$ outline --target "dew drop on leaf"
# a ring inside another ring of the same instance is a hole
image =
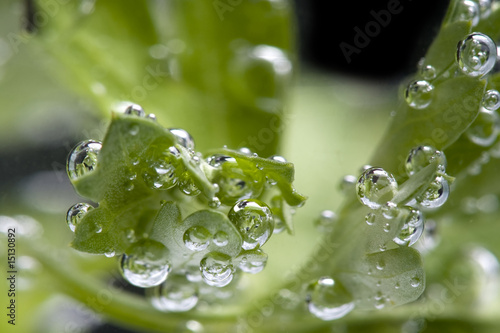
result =
[[[405,165],[405,169],[408,176],[410,176],[418,172],[426,167],[432,163],[436,163],[438,167],[438,171],[445,172],[447,163],[445,155],[440,151],[430,146],[418,146],[418,147],[411,149],[406,161]]]
[[[98,160],[98,156],[102,148],[102,144],[100,141],[90,140],[85,140],[87,141],[80,142],[71,152],[68,157],[67,164],[67,171],[68,175],[71,180],[75,180],[84,175],[88,174],[96,169]]]
[[[195,143],[193,138],[188,132],[183,129],[175,128],[169,129],[169,131],[175,136],[177,143],[185,148],[190,150],[194,150],[195,148]]]
[[[486,91],[484,96],[483,97],[482,101],[482,105],[485,109],[489,111],[493,111],[497,110],[500,106],[500,94],[497,90],[491,89]]]
[[[213,237],[213,243],[217,246],[222,247],[227,245],[229,241],[229,238],[227,234],[223,231],[219,231],[215,233]]]
[[[402,227],[399,233],[393,240],[396,244],[404,246],[410,246],[414,244],[418,240],[422,234],[424,229],[424,220],[423,215],[420,210],[412,207],[403,207],[407,212],[406,218]]]
[[[274,156],[270,156],[269,159],[270,159],[277,162],[286,163],[287,161],[283,156],[277,155],[272,155]]]
[[[470,141],[480,146],[487,147],[493,144],[497,138],[500,131],[500,118],[498,114],[494,111],[490,111],[485,108],[481,108],[476,118],[469,128],[467,129],[466,134]]]
[[[420,278],[416,277],[415,277],[411,279],[410,282],[411,287],[417,288],[416,287],[420,286],[421,281]]]
[[[480,18],[480,9],[478,5],[475,1],[469,0],[463,0],[457,2],[457,6],[454,12],[455,21],[460,21],[471,22],[472,26],[476,26],[479,22]]]
[[[179,176],[178,181],[178,186],[181,191],[185,194],[191,196],[195,196],[201,193],[199,189],[195,184],[189,172],[185,171]]]
[[[372,209],[378,209],[384,204],[392,199],[396,193],[398,188],[398,184],[393,176],[381,168],[371,168],[364,171],[362,175],[360,176],[356,185],[356,192],[361,203]]]
[[[421,195],[416,198],[417,202],[421,205],[427,208],[436,208],[441,206],[445,203],[448,198],[450,189],[448,182],[445,178],[441,177],[437,177],[430,185],[428,189]]]
[[[436,76],[436,69],[431,65],[425,65],[427,66],[423,66],[420,70],[420,74],[424,79],[425,80],[431,80],[435,78]]]
[[[179,163],[178,160],[178,150],[174,147],[169,147],[169,149],[159,156],[155,155],[148,160],[143,174],[142,175],[144,182],[152,189],[167,190],[177,185],[178,179],[177,171],[176,170]]]
[[[201,260],[200,265],[200,269],[202,277],[205,283],[211,286],[219,287],[223,287],[229,284],[232,280],[234,275],[235,269],[232,263],[230,256],[220,253],[215,252],[211,252]]]
[[[419,81],[414,81],[409,84],[405,91],[405,100],[409,106],[415,109],[423,109],[430,105],[432,101],[433,96],[434,92],[434,86],[425,80],[417,80]]]
[[[146,116],[145,112],[142,107],[136,104],[132,104],[126,108],[124,113],[127,115],[130,115],[140,117],[144,117]]]
[[[162,244],[158,242],[150,240],[141,240],[130,247],[122,256],[120,266],[121,272],[124,278],[130,283],[138,287],[147,288],[158,285],[165,281],[170,270],[170,263],[168,259],[168,249]]]
[[[375,223],[375,219],[376,217],[374,213],[370,212],[365,216],[365,222],[370,226],[374,224]]]
[[[183,236],[183,240],[184,244],[189,250],[194,251],[200,251],[205,250],[209,246],[212,235],[205,227],[201,226],[194,226],[185,231]]]
[[[76,227],[81,221],[87,213],[89,211],[93,209],[93,206],[90,205],[86,203],[78,203],[74,205],[68,210],[66,217],[66,221],[69,227],[72,232],[75,232]]]
[[[318,231],[323,232],[328,232],[332,230],[334,225],[337,220],[337,216],[334,211],[329,210],[325,210],[321,212],[319,217],[314,220],[315,227],[316,227]]]
[[[385,218],[391,220],[397,217],[398,216],[400,211],[398,207],[394,202],[388,201],[388,202],[384,204],[381,208],[382,213],[384,217]]]
[[[479,77],[488,73],[492,70],[496,63],[497,51],[496,45],[490,37],[481,33],[474,33],[458,43],[457,60],[459,67],[464,74],[473,77]]]
[[[339,282],[330,277],[322,277],[319,279],[311,283],[307,289],[306,300],[309,312],[318,318],[326,321],[331,320],[335,320],[343,317],[353,310],[355,306],[351,296]]]
[[[274,226],[273,217],[270,208],[264,203],[255,199],[246,199],[238,202],[233,206],[228,214],[229,220],[234,224],[241,234],[243,239],[242,249],[249,250],[265,244],[273,232]]]
[[[261,250],[258,250],[259,255],[253,254],[252,256],[246,257],[242,260],[238,266],[243,272],[252,274],[256,274],[260,272],[264,269],[268,259],[268,255]]]
[[[207,163],[211,166],[215,168],[219,168],[223,163],[227,162],[236,163],[236,160],[232,157],[226,155],[220,154],[216,154],[209,156],[207,159]]]
[[[184,312],[190,310],[196,306],[199,300],[198,293],[198,289],[197,285],[189,281],[184,275],[177,274],[175,275],[170,275],[165,282],[151,289],[147,289],[147,296],[152,305],[158,310],[168,312]]]

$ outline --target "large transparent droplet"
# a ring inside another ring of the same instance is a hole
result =
[[[75,180],[84,175],[88,174],[96,169],[98,160],[98,156],[100,152],[103,144],[99,141],[91,140],[85,140],[87,141],[80,142],[71,152],[68,157],[67,164],[67,171],[68,175],[71,180]]]
[[[86,203],[78,203],[74,205],[68,210],[66,217],[66,221],[69,227],[72,232],[75,232],[76,227],[81,221],[87,213],[89,211],[93,209],[93,206],[90,205]]]
[[[457,60],[459,67],[463,73],[469,76],[476,77],[482,76],[490,72],[493,68],[495,66],[497,54],[497,49],[495,44],[489,36],[479,33],[474,33],[458,43]]]
[[[160,154],[157,154],[149,160],[145,167],[145,171],[142,175],[144,181],[150,188],[155,189],[166,190],[176,186],[178,179],[178,173],[177,168],[179,164],[178,158],[179,154],[178,150],[174,147],[169,147],[169,149]]]
[[[469,128],[467,129],[466,134],[470,141],[480,146],[487,147],[493,144],[497,138],[499,133],[500,127],[500,118],[496,112],[487,110],[485,108],[481,108],[476,118]]]
[[[145,117],[146,115],[145,111],[143,109],[140,105],[134,104],[132,104],[126,108],[124,113],[127,115],[130,115],[140,117]]]
[[[273,232],[274,226],[273,218],[270,208],[264,203],[258,200],[252,199],[245,199],[247,200],[242,200],[235,204],[231,209],[228,216],[231,221],[237,228],[241,234],[243,239],[242,249],[249,250],[265,244]]]
[[[430,105],[432,101],[434,90],[434,86],[425,80],[417,80],[419,81],[414,81],[410,83],[406,89],[405,94],[405,100],[409,106],[415,109],[423,109]]]
[[[146,288],[156,286],[164,282],[167,277],[170,270],[170,263],[168,259],[168,249],[161,243],[147,239],[145,239],[134,244],[123,254],[120,267],[123,277],[132,284],[139,287]]]
[[[331,320],[335,320],[343,317],[353,310],[355,305],[351,296],[339,282],[329,277],[322,277],[308,286],[307,291],[306,300],[309,312],[318,318],[326,321]]]
[[[242,258],[242,259],[238,267],[244,272],[252,274],[256,274],[262,271],[265,267],[268,259],[268,255],[264,252],[262,250],[258,250],[258,254],[253,254]]]
[[[223,287],[229,284],[232,280],[234,275],[235,269],[232,263],[230,256],[220,253],[215,252],[211,252],[201,260],[200,265],[200,269],[202,277],[205,283],[212,286],[219,287]]]
[[[390,174],[381,168],[370,168],[365,170],[359,178],[356,187],[356,192],[360,201],[365,205],[372,209],[379,209],[383,203],[384,204],[392,199],[397,191],[398,185],[394,177]]]
[[[411,149],[406,161],[405,165],[405,169],[408,176],[410,176],[418,172],[432,163],[436,163],[438,167],[438,171],[445,172],[447,163],[444,153],[430,146],[418,146],[418,147]]]
[[[437,177],[430,185],[429,187],[423,194],[416,198],[417,202],[422,206],[428,208],[436,208],[441,206],[445,203],[448,198],[450,189],[448,182],[445,178],[441,177]]]
[[[183,129],[182,129],[173,128],[168,130],[176,137],[177,143],[184,147],[188,149],[193,150],[195,149],[195,143],[193,138],[188,132]]]
[[[196,284],[189,281],[185,275],[175,274],[177,275],[170,275],[165,282],[151,289],[147,289],[147,295],[152,305],[158,310],[168,312],[184,312],[190,310],[196,306],[198,302],[198,289]]]
[[[500,106],[500,94],[497,90],[491,89],[487,90],[482,100],[482,105],[486,110],[491,111],[496,111]]]
[[[414,244],[418,240],[422,234],[424,229],[424,220],[423,215],[420,210],[416,209],[412,207],[404,207],[407,211],[407,215],[404,223],[399,233],[393,240],[396,244],[404,246],[410,246]]]
[[[184,245],[191,251],[200,251],[204,250],[209,246],[212,235],[205,227],[201,226],[193,226],[186,231],[183,236]]]

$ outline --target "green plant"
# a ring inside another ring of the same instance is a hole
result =
[[[77,193],[99,205],[79,203],[67,211],[73,249],[102,256],[79,255],[73,250],[47,245],[50,235],[37,238],[36,223],[31,219],[1,217],[6,226],[15,225],[26,253],[40,262],[45,272],[40,281],[49,281],[55,288],[119,325],[143,331],[246,332],[327,332],[367,330],[374,332],[448,332],[467,331],[496,332],[500,326],[499,279],[497,232],[498,205],[496,168],[499,156],[499,72],[494,68],[497,50],[494,41],[500,40],[500,7],[484,1],[452,1],[440,30],[414,76],[403,84],[398,101],[383,103],[396,109],[376,148],[350,147],[352,166],[368,162],[359,175],[344,178],[344,198],[336,213],[323,209],[333,205],[335,175],[326,172],[338,157],[321,157],[322,144],[297,134],[311,132],[312,116],[298,113],[299,119],[288,119],[283,109],[290,96],[294,47],[290,31],[291,9],[286,1],[227,2],[198,1],[150,2],[137,1],[82,3],[39,1],[38,6],[47,13],[57,11],[30,42],[52,56],[67,70],[59,74],[76,92],[95,102],[89,114],[111,118],[105,134],[99,131],[73,149],[68,158],[68,174]],[[147,289],[145,298],[109,285],[109,273],[119,271],[129,283]],[[359,126],[384,125],[386,119],[376,112],[378,119],[363,125],[356,116],[350,121]],[[299,92],[309,102],[319,97],[304,85]],[[276,153],[285,148],[300,171]],[[51,331],[72,329],[70,320],[63,327],[49,326]],[[290,235],[275,235],[268,241],[273,230],[287,230]],[[311,195],[308,200],[293,188],[294,175],[300,192]],[[320,240],[314,232],[313,223],[323,232]],[[263,18],[258,27],[251,24],[255,17]],[[309,152],[317,145],[321,153]],[[280,140],[288,135],[288,146]]]

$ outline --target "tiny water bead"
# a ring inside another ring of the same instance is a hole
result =
[[[243,272],[251,274],[256,274],[262,271],[265,267],[267,263],[268,258],[267,254],[260,250],[258,255],[252,255],[248,257],[243,257],[241,261],[238,266]]]
[[[334,211],[329,210],[325,210],[321,212],[319,217],[314,220],[314,223],[319,232],[327,232],[332,230],[334,225],[337,220],[337,216]]]
[[[213,237],[213,243],[217,246],[222,247],[227,245],[229,241],[229,236],[223,231],[219,231],[215,233]]]
[[[146,115],[146,114],[142,107],[136,104],[132,104],[126,108],[124,113],[127,115],[130,115],[140,117],[145,117]]]
[[[179,153],[177,149],[172,146],[157,156],[149,160],[142,176],[145,182],[150,188],[155,189],[167,190],[177,185],[178,179],[178,174],[177,167],[179,164],[178,157],[179,159]]]
[[[307,289],[306,300],[309,312],[318,318],[326,321],[331,320],[335,320],[343,317],[353,310],[355,306],[351,296],[339,282],[330,277],[322,277],[309,285]]]
[[[389,201],[386,203],[381,207],[382,213],[385,218],[390,220],[396,218],[399,214],[400,210],[396,204],[390,201]]]
[[[483,76],[491,71],[495,65],[497,56],[497,49],[495,44],[489,36],[479,33],[473,33],[463,40],[459,42],[457,52],[457,60],[459,67],[464,74],[473,77]]]
[[[169,276],[165,282],[147,291],[147,295],[152,305],[158,310],[168,312],[184,312],[192,309],[197,305],[199,298],[197,285],[191,282],[183,275],[175,274],[177,275]]]
[[[197,187],[188,171],[185,171],[179,176],[178,181],[178,186],[181,191],[185,194],[191,196],[195,196],[201,193],[200,189]]]
[[[72,232],[75,232],[76,227],[87,213],[89,211],[93,209],[93,206],[90,205],[86,203],[78,203],[74,205],[68,210],[66,217],[66,221],[69,227]]]
[[[416,198],[418,203],[422,206],[428,208],[437,208],[443,205],[447,200],[449,195],[449,191],[450,191],[448,182],[445,178],[441,177],[437,177],[431,184],[429,188],[423,194]]]
[[[418,147],[411,149],[406,161],[405,165],[405,169],[408,176],[410,176],[418,172],[426,167],[432,163],[436,163],[438,167],[438,171],[445,172],[446,167],[447,163],[445,155],[440,151],[430,146],[418,146]]]
[[[420,286],[421,282],[420,278],[416,277],[415,277],[411,279],[410,282],[411,287],[417,288],[416,287]]]
[[[156,286],[164,282],[168,275],[170,270],[170,263],[168,259],[168,249],[161,243],[147,239],[144,239],[132,245],[122,256],[120,267],[123,277],[132,284],[139,287],[146,288]]]
[[[75,180],[82,176],[87,174],[95,170],[97,166],[98,160],[98,156],[102,148],[102,144],[100,141],[92,140],[85,140],[87,141],[80,142],[71,152],[68,157],[67,164],[67,174],[71,180]]]
[[[193,138],[188,132],[183,129],[175,128],[169,129],[169,131],[175,136],[177,143],[185,148],[190,150],[194,150],[195,148],[195,143]]]
[[[194,251],[200,251],[204,250],[209,246],[212,235],[205,227],[201,226],[193,226],[186,231],[183,236],[183,240],[184,244],[189,250]]]
[[[407,216],[403,225],[399,233],[393,240],[397,244],[403,246],[410,246],[414,244],[418,240],[422,234],[424,230],[424,220],[423,215],[420,210],[416,209],[412,207],[404,207],[407,211]]]
[[[232,280],[234,275],[235,269],[229,256],[221,253],[215,252],[211,252],[201,260],[200,265],[200,269],[202,277],[205,283],[211,286],[219,287],[223,287],[229,284]]]
[[[265,244],[273,232],[274,226],[273,217],[270,208],[264,203],[255,199],[247,199],[240,201],[233,206],[228,214],[230,221],[234,224],[241,234],[243,239],[242,249],[249,250]]]
[[[466,134],[470,141],[480,146],[487,147],[493,144],[497,138],[500,131],[500,116],[494,111],[490,111],[485,108],[481,108],[476,118],[469,128],[467,129]]]
[[[424,65],[420,70],[420,74],[424,79],[425,80],[433,80],[435,77],[436,79],[436,69],[431,65]]]
[[[207,158],[207,163],[211,166],[215,168],[219,168],[223,163],[227,162],[236,163],[236,159],[232,157],[221,154],[215,154]]]
[[[370,226],[374,224],[375,223],[376,215],[374,213],[370,212],[365,216],[365,222]]]
[[[500,106],[500,94],[497,90],[492,89],[488,90],[487,90],[482,100],[482,105],[485,109],[489,111],[493,111],[497,110]]]
[[[283,156],[277,155],[272,155],[274,156],[270,156],[269,159],[277,162],[286,163],[287,161]]]
[[[356,183],[356,192],[360,201],[365,205],[372,209],[378,209],[384,204],[392,199],[396,193],[398,188],[398,184],[393,176],[381,168],[370,168],[365,170]]]
[[[425,80],[417,80],[419,81],[414,81],[409,84],[405,91],[405,100],[409,106],[415,109],[423,109],[430,105],[432,101],[434,90],[434,86]]]

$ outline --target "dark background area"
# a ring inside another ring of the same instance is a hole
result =
[[[446,11],[449,0],[402,0],[398,1],[390,0],[355,1],[315,0],[294,0],[296,8],[298,22],[300,55],[303,63],[323,71],[338,72],[345,74],[383,80],[396,80],[402,76],[414,72],[418,61],[425,53],[436,34]],[[361,31],[366,32],[367,23],[373,37],[366,36],[370,39],[366,46],[359,48],[359,53],[351,53],[351,63],[348,63],[345,56],[340,47],[342,42],[355,46],[354,40],[356,35],[354,28],[358,27]],[[387,9],[390,3],[400,3],[396,8],[402,8],[398,14],[391,14],[389,23],[384,27],[377,22],[371,12],[379,12]],[[380,28],[378,33],[375,33],[377,24]]]

